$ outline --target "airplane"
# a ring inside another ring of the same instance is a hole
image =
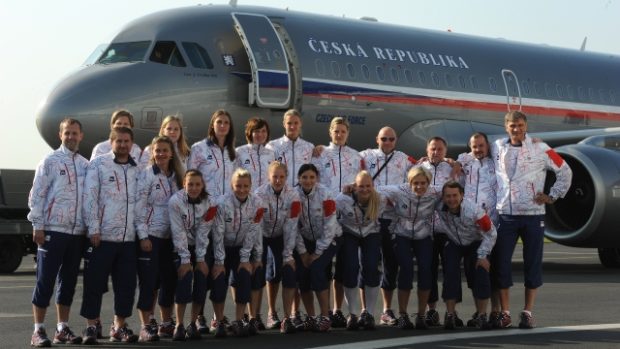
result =
[[[36,123],[41,135],[50,146],[58,147],[57,127],[62,118],[69,116],[82,121],[86,134],[81,149],[87,153],[98,142],[107,137],[110,114],[119,107],[130,110],[136,116],[136,141],[143,146],[158,132],[162,119],[169,114],[182,115],[189,140],[194,142],[204,138],[211,113],[220,108],[228,109],[238,130],[252,116],[265,118],[272,126],[272,136],[278,133],[284,111],[292,107],[303,112],[304,137],[316,144],[325,143],[329,121],[336,116],[346,117],[351,124],[350,146],[360,150],[371,147],[378,128],[390,124],[399,134],[398,148],[414,156],[424,153],[426,139],[439,135],[448,141],[451,156],[465,150],[469,136],[476,130],[498,136],[505,135],[503,116],[509,110],[521,110],[528,115],[529,132],[555,147],[572,168],[574,175],[572,187],[565,199],[547,207],[546,236],[553,241],[570,246],[598,248],[601,263],[608,267],[620,267],[620,220],[620,56],[486,38],[386,24],[371,18],[351,19],[254,6],[237,6],[234,0],[228,5],[203,5],[167,10],[145,16],[127,24],[92,62],[60,81],[45,100],[38,112]]]

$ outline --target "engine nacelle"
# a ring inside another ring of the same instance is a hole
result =
[[[577,144],[554,148],[570,166],[573,172],[572,185],[565,198],[557,201],[554,205],[547,206],[546,223],[546,235],[549,239],[568,246],[606,248],[616,249],[620,248],[620,185],[620,141],[618,136],[596,136],[587,139]],[[554,175],[548,176],[548,182],[552,182]]]

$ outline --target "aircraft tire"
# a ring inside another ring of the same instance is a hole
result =
[[[598,248],[599,259],[604,267],[609,268],[620,268],[620,248]]]
[[[18,268],[21,263],[23,255],[23,248],[21,243],[18,237],[12,236],[0,237],[0,273],[12,273]]]

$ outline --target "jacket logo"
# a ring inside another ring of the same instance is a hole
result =
[[[110,176],[108,180],[110,182],[114,182],[115,181],[115,177],[114,176]]]
[[[156,184],[156,185],[155,189],[158,190],[162,189],[161,188],[161,185],[160,184]]]
[[[183,220],[186,220],[187,219],[187,215],[184,214],[181,216]]]
[[[213,159],[212,155],[208,155],[207,158],[207,160],[212,160]]]
[[[353,215],[353,213],[352,212],[348,212],[347,216],[348,215],[350,217],[354,216]]]
[[[244,164],[249,165],[250,164],[250,160],[248,159],[246,159],[244,163]]]
[[[329,168],[331,165],[329,162],[325,164],[325,168]]]
[[[225,220],[225,222],[229,223],[232,222],[233,219],[231,217],[227,217]]]
[[[64,170],[60,170],[60,175],[66,175],[66,171]]]
[[[403,209],[407,209],[408,207],[408,205],[407,204],[403,204],[402,207]]]
[[[281,156],[276,159],[280,162],[282,162],[282,158],[283,159]]]
[[[373,162],[370,166],[370,169],[374,169],[376,166],[375,162],[374,164]]]

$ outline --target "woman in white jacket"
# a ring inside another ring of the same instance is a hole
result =
[[[341,248],[345,273],[343,277],[344,291],[349,309],[349,315],[346,326],[349,331],[361,327],[365,329],[374,329],[375,325],[373,314],[379,290],[380,274],[378,267],[381,250],[381,239],[379,218],[385,210],[386,202],[375,190],[372,177],[367,171],[360,171],[355,178],[354,191],[348,195],[341,192],[336,199],[336,204],[338,212],[338,220],[342,227],[343,233],[343,243]],[[368,308],[361,311],[359,321],[356,315],[358,307],[358,279],[360,268],[360,258],[362,266],[362,274],[365,304]]]
[[[209,274],[209,267],[206,260],[207,249],[209,242],[208,235],[215,220],[217,209],[206,192],[202,174],[196,170],[188,170],[183,179],[183,188],[171,197],[168,204],[173,245],[176,254],[175,261],[177,272],[177,281],[175,299],[176,326],[173,336],[173,340],[200,339],[200,333],[196,324],[199,314],[205,303],[207,288],[207,278]],[[192,301],[191,320],[186,332],[184,325],[185,305]]]

